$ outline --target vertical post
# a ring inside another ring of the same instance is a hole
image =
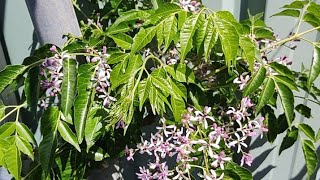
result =
[[[63,35],[70,33],[76,36],[81,36],[80,28],[79,27],[73,6],[71,0],[26,0],[26,3],[34,26],[37,34],[37,37],[41,45],[42,44],[50,43],[62,46],[66,40]]]

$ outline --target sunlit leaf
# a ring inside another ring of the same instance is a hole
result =
[[[275,84],[272,78],[267,78],[261,93],[260,96],[258,105],[256,107],[256,112],[259,112],[262,107],[268,103],[270,99],[273,95],[275,90]]]
[[[15,144],[12,144],[7,150],[5,153],[5,157],[4,159],[6,166],[7,169],[12,176],[16,179],[20,179],[20,176],[22,167],[21,156],[20,152],[16,146]]]
[[[64,140],[72,145],[80,152],[81,152],[80,147],[79,147],[77,139],[75,135],[70,128],[65,122],[61,121],[59,121],[58,126],[58,130],[60,134],[60,135]]]
[[[34,160],[33,150],[32,147],[28,141],[21,137],[17,136],[14,137],[16,137],[15,140],[16,145],[19,150],[23,153],[27,155],[33,160]]]
[[[17,76],[23,75],[23,74],[27,68],[27,66],[19,65],[8,65],[1,71],[0,72],[0,80],[1,78],[0,85],[0,93],[9,85],[16,79],[19,77]]]
[[[252,71],[253,71],[253,67],[256,53],[256,46],[254,42],[252,42],[250,38],[243,36],[240,39],[240,47],[242,48],[245,59],[249,65],[249,69]]]
[[[303,123],[301,123],[301,125],[300,123],[298,127],[310,140],[315,141],[316,141],[315,133],[313,129],[307,124]]]
[[[93,64],[84,64],[79,67],[78,74],[78,95],[76,98],[74,105],[74,124],[79,144],[82,142],[84,135],[84,130],[88,112],[91,106],[93,99],[94,92],[93,89],[93,84],[92,80],[95,74],[95,65]]]
[[[277,91],[279,95],[283,109],[285,113],[285,114],[289,127],[291,126],[291,122],[293,121],[294,113],[294,99],[293,92],[286,86],[281,83],[277,82],[276,81],[275,86]]]
[[[274,16],[285,16],[298,17],[300,16],[300,12],[299,10],[291,9],[286,9],[282,11],[273,15]]]
[[[310,70],[308,79],[307,84],[308,89],[310,89],[312,85],[312,84],[316,79],[319,75],[320,73],[320,47],[318,46],[314,46],[314,50],[312,64]]]
[[[75,98],[76,87],[77,81],[77,61],[73,59],[66,59],[64,60],[63,61],[63,77],[61,89],[61,106],[62,112],[64,115],[68,123],[72,124],[72,118],[71,107],[73,106]]]
[[[188,52],[192,49],[193,45],[192,46],[193,40],[193,36],[194,36],[196,31],[204,21],[204,18],[202,13],[198,13],[191,16],[185,21],[180,33],[180,42],[181,46],[180,55],[180,59],[181,63],[185,61],[184,60]]]
[[[90,148],[94,145],[96,141],[102,133],[101,128],[102,130],[102,125],[101,121],[104,117],[104,113],[100,113],[100,111],[105,112],[99,108],[94,108],[89,112],[88,119],[86,122],[85,133],[85,138],[87,146],[87,152],[88,152]]]
[[[309,140],[303,140],[302,143],[302,148],[304,155],[304,156],[306,163],[308,175],[308,177],[312,176],[317,166],[318,162],[318,158],[316,150],[313,143]]]
[[[256,91],[260,86],[263,82],[265,78],[266,70],[263,66],[261,66],[258,71],[254,74],[248,83],[248,84],[244,90],[244,96],[247,96]]]

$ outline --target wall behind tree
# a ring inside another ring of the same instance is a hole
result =
[[[34,29],[25,1],[11,0],[0,0],[0,70],[9,62],[13,64],[20,64],[24,58],[30,55],[37,45],[36,37],[34,33]],[[285,151],[279,156],[279,146],[284,136],[283,134],[271,145],[263,139],[253,139],[250,152],[257,158],[253,161],[253,166],[249,169],[253,170],[255,179],[294,179],[298,180],[302,179],[306,179],[306,170],[303,155],[299,144],[297,143],[290,149]],[[229,10],[234,14],[237,19],[245,19],[247,16],[247,8],[253,14],[264,11],[267,24],[271,26],[278,35],[283,38],[287,36],[291,29],[297,22],[291,18],[279,17],[268,18],[273,14],[279,11],[279,8],[284,4],[291,2],[291,0],[258,0],[203,0],[203,3],[214,10]],[[300,42],[296,51],[291,51],[287,49],[283,48],[272,55],[275,58],[280,56],[287,55],[294,63],[293,68],[298,70],[303,62],[308,67],[311,61],[312,49],[308,44]],[[110,162],[109,171],[102,172],[99,170],[91,172],[92,179],[106,178],[129,177],[134,174],[130,167],[132,165],[125,162],[120,162],[122,168],[117,165],[112,165],[112,163],[118,164],[119,162]],[[309,120],[299,116],[295,118],[300,122],[310,122],[314,130],[318,130],[320,126],[320,115],[318,112],[318,107],[312,104],[307,105],[312,108],[312,114],[313,118]],[[307,35],[309,39],[319,40],[320,34],[315,32]],[[0,179],[2,180],[6,177],[0,167]],[[15,102],[15,98],[2,97],[2,99],[8,99],[9,102]],[[320,172],[319,172],[311,179],[320,179]],[[301,29],[307,29],[308,25],[303,24]],[[320,147],[318,144],[318,155],[320,158]],[[307,104],[303,100],[296,103]],[[298,94],[301,96],[307,96],[304,94]],[[116,173],[109,173],[107,172],[118,172]],[[123,176],[121,174],[128,174]]]

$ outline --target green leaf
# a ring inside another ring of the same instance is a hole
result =
[[[320,127],[319,129],[316,137],[316,141],[320,140]]]
[[[23,75],[23,74],[27,68],[27,66],[19,65],[8,65],[1,71],[0,72],[0,80],[1,78],[0,85],[0,93],[9,85],[13,83],[14,80],[18,78],[18,76]]]
[[[268,141],[272,143],[273,143],[277,136],[278,132],[278,126],[277,119],[274,113],[274,110],[269,106],[265,106],[262,110],[262,116],[266,119],[267,123],[268,130],[267,135]]]
[[[195,109],[199,110],[203,109],[199,104],[199,98],[196,96],[190,91],[189,90],[189,94],[192,102],[195,108]]]
[[[158,47],[159,52],[161,49],[161,47],[163,43],[164,39],[164,34],[163,36],[164,32],[164,22],[163,22],[159,24],[157,29],[156,31],[158,32],[156,32]]]
[[[51,170],[51,168],[53,165],[53,164],[55,157],[55,152],[57,148],[57,141],[56,132],[55,132],[45,135],[39,146],[39,153],[41,166],[44,173],[45,177],[47,177]]]
[[[223,52],[225,56],[226,65],[229,67],[233,64],[235,63],[235,58],[236,58],[239,47],[239,34],[241,34],[241,26],[235,19],[231,13],[227,11],[219,11],[215,14],[214,19],[214,24],[217,31],[218,32],[222,47]]]
[[[169,16],[171,16],[178,13],[183,12],[180,6],[176,4],[172,3],[166,3],[161,6],[148,18],[147,23],[149,22],[153,24],[155,24],[160,20]]]
[[[114,89],[120,85],[126,83],[130,78],[134,77],[137,72],[138,72],[142,65],[142,59],[140,55],[137,55],[130,59],[129,60],[128,65],[127,65],[124,73],[123,68],[124,67],[126,62],[125,61],[115,66],[112,71],[110,76],[111,88]]]
[[[155,27],[146,28],[148,29],[141,28],[138,33],[137,33],[133,39],[133,43],[131,48],[130,57],[131,57],[138,51],[143,48],[148,44],[151,42],[155,35],[156,34],[157,26],[153,26]]]
[[[291,9],[286,9],[282,11],[271,16],[285,16],[298,17],[300,16],[300,12],[299,10]]]
[[[279,75],[285,76],[293,80],[295,79],[293,73],[288,67],[283,65],[276,62],[273,62],[268,65],[273,69],[278,73],[279,73]]]
[[[43,114],[41,120],[41,133],[43,134],[43,138],[39,146],[39,151],[41,167],[45,174],[45,179],[51,171],[51,168],[53,164],[55,158],[55,154],[57,147],[57,129],[58,123],[60,120],[60,112],[58,107],[56,106],[52,106],[47,109]]]
[[[25,79],[24,86],[25,84],[24,90],[26,98],[27,103],[30,108],[30,110],[35,116],[37,112],[37,107],[39,98],[40,90],[40,76],[39,67],[32,67],[28,72],[28,74],[26,78]]]
[[[170,86],[171,86],[173,91],[170,93],[178,97],[179,96],[185,99],[186,101],[187,99],[187,90],[185,86],[181,83],[178,82],[171,79],[169,79]]]
[[[91,106],[93,99],[94,92],[93,89],[93,84],[91,80],[95,75],[95,65],[93,64],[84,64],[79,67],[78,74],[78,95],[75,101],[74,106],[74,124],[79,144],[81,144],[82,141],[84,136],[84,130],[87,117],[87,115]]]
[[[304,21],[308,23],[314,27],[318,27],[320,23],[320,19],[315,16],[314,14],[310,13],[306,13],[303,18]]]
[[[180,122],[182,115],[186,108],[185,105],[185,103],[182,97],[176,96],[171,96],[171,105],[173,110],[173,114],[176,122]]]
[[[153,85],[158,88],[165,93],[168,93],[172,91],[172,89],[170,85],[167,80],[164,79],[160,77],[155,76],[151,74],[150,79]]]
[[[262,107],[268,103],[270,99],[273,95],[275,90],[275,84],[272,78],[267,78],[264,86],[260,95],[259,102],[257,106],[256,107],[256,113],[258,113]]]
[[[125,34],[118,34],[114,35],[107,35],[111,38],[112,38],[117,45],[119,47],[123,49],[128,50],[131,48],[131,44],[133,43],[133,40],[129,35]]]
[[[303,140],[302,143],[302,149],[304,154],[304,158],[305,158],[307,169],[309,179],[311,177],[314,172],[317,166],[318,162],[318,157],[316,151],[316,150],[313,143],[309,140]]]
[[[139,99],[139,110],[142,111],[142,108],[144,103],[149,96],[150,90],[151,92],[152,84],[151,79],[149,78],[146,79],[141,81],[140,82],[138,86],[138,90],[139,94],[138,93]]]
[[[188,17],[188,12],[186,11],[181,11],[179,12],[178,13],[178,28],[180,31],[183,26]]]
[[[66,141],[72,145],[80,152],[81,152],[80,148],[78,144],[77,139],[75,135],[66,123],[62,121],[59,121],[58,126],[58,130],[62,138]]]
[[[26,125],[22,123],[18,122],[16,122],[16,130],[18,134],[29,142],[35,145],[36,145],[36,141],[33,134],[32,133]]]
[[[109,59],[107,59],[107,63],[110,64],[116,64],[120,62],[125,60],[128,56],[128,54],[126,53],[114,53],[113,55],[112,53]]]
[[[89,149],[94,145],[96,141],[102,133],[101,128],[102,130],[102,124],[101,122],[104,117],[103,113],[99,112],[102,111],[104,111],[99,108],[94,108],[89,112],[88,119],[86,123],[85,134],[85,138],[87,146],[87,152],[89,152]]]
[[[164,4],[163,0],[151,0],[151,2],[153,6],[154,9],[158,9],[160,7]]]
[[[315,142],[316,142],[316,139],[314,130],[308,125],[304,123],[300,123],[302,124],[299,124],[298,128],[311,140]]]
[[[76,91],[77,71],[77,61],[73,59],[66,59],[64,60],[63,61],[63,74],[64,74],[62,82],[61,93],[61,104],[62,112],[64,115],[68,123],[72,124],[72,118],[71,107],[73,106],[75,98]]]
[[[203,48],[202,45],[203,47],[203,42],[208,32],[208,30],[209,28],[214,29],[212,21],[212,16],[210,16],[211,20],[207,19],[209,20],[204,21],[204,23],[201,23],[199,27],[196,32],[195,37],[198,37],[194,39],[195,41],[197,52],[199,54],[201,49]]]
[[[295,109],[297,111],[302,115],[307,118],[310,118],[311,116],[311,110],[308,106],[301,104],[300,104],[296,106]]]
[[[180,62],[183,63],[185,58],[187,54],[192,48],[193,36],[194,36],[196,31],[204,21],[204,17],[203,14],[199,13],[191,16],[185,21],[180,33],[180,43],[181,47],[180,52]]]
[[[253,70],[254,63],[256,52],[256,46],[254,42],[252,42],[250,38],[242,36],[240,39],[240,47],[242,48],[244,57],[247,62],[248,62],[250,71],[252,72]]]
[[[15,144],[12,144],[9,149],[5,152],[5,157],[4,159],[6,166],[7,169],[14,178],[18,180],[20,179],[21,169],[22,165],[20,152],[16,146]]]
[[[206,62],[208,60],[212,49],[216,43],[218,39],[218,34],[212,22],[212,20],[210,17],[207,22],[208,23],[207,27],[208,26],[205,38],[204,39],[204,54]]]
[[[32,147],[28,141],[21,137],[17,136],[14,137],[16,137],[15,140],[16,145],[19,150],[30,157],[33,161],[34,159],[33,151]]]
[[[262,65],[257,72],[253,75],[251,79],[248,83],[248,84],[244,90],[244,96],[247,96],[256,91],[260,86],[263,82],[265,78],[266,70]]]
[[[278,126],[278,134],[280,134],[284,132],[288,129],[288,123],[286,119],[285,114],[281,114],[281,116],[280,114],[277,120],[278,124],[277,122]]]
[[[276,82],[281,83],[288,87],[289,89],[299,91],[295,82],[296,81],[294,81],[286,76],[278,75],[273,76],[272,77],[275,81]]]
[[[314,2],[311,2],[308,7],[306,11],[306,13],[303,18],[304,21],[307,22],[312,25],[312,26],[317,27],[320,25],[320,5]]]
[[[166,51],[171,43],[174,37],[177,33],[178,29],[177,28],[177,23],[178,23],[176,18],[175,15],[172,15],[164,21],[163,30],[163,34],[165,43],[165,47],[163,51]]]
[[[279,155],[281,154],[283,150],[290,148],[296,141],[298,137],[298,129],[294,127],[293,127],[291,131],[289,130],[288,129],[287,133],[282,142],[279,150]]]
[[[183,64],[173,64],[175,65],[171,65],[165,66],[165,70],[176,80],[180,82],[184,82],[195,83],[195,74],[194,76],[193,72],[187,65]]]
[[[106,35],[110,35],[115,34],[127,32],[131,30],[130,26],[129,28],[129,23],[125,22],[124,22],[117,24],[113,24],[112,26],[108,27],[106,31]]]
[[[312,64],[310,68],[309,77],[308,75],[307,85],[308,89],[310,89],[312,85],[312,84],[316,79],[319,76],[320,72],[320,47],[318,46],[314,46],[314,50]]]
[[[294,1],[290,4],[286,4],[288,5],[283,6],[283,8],[287,8],[298,9],[302,9],[305,5],[305,4],[309,3],[307,1],[303,1],[297,0],[298,1]]]
[[[0,122],[5,119],[1,119],[5,116],[5,111],[6,107],[3,103],[1,99],[0,102]]]
[[[286,86],[281,83],[277,82],[275,83],[276,89],[280,97],[282,106],[284,110],[285,115],[288,123],[288,126],[291,127],[291,122],[293,121],[294,117],[294,99],[293,92]]]
[[[0,138],[4,138],[8,137],[15,132],[16,128],[16,123],[12,122],[8,122],[0,126]]]
[[[115,26],[123,22],[125,22],[141,19],[141,20],[146,19],[151,15],[146,11],[138,10],[131,10],[126,12],[120,13],[120,17],[115,21],[111,27]]]
[[[231,161],[230,160],[227,164],[226,169],[230,170],[237,174],[240,178],[242,180],[253,180],[253,177],[251,172],[247,169],[243,167],[242,167],[235,163]]]

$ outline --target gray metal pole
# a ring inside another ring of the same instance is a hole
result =
[[[63,35],[70,33],[76,36],[81,36],[80,28],[79,27],[73,6],[71,0],[25,0],[32,20],[34,26],[37,33],[37,38],[41,45],[48,43],[54,44],[61,47],[66,40]]]

